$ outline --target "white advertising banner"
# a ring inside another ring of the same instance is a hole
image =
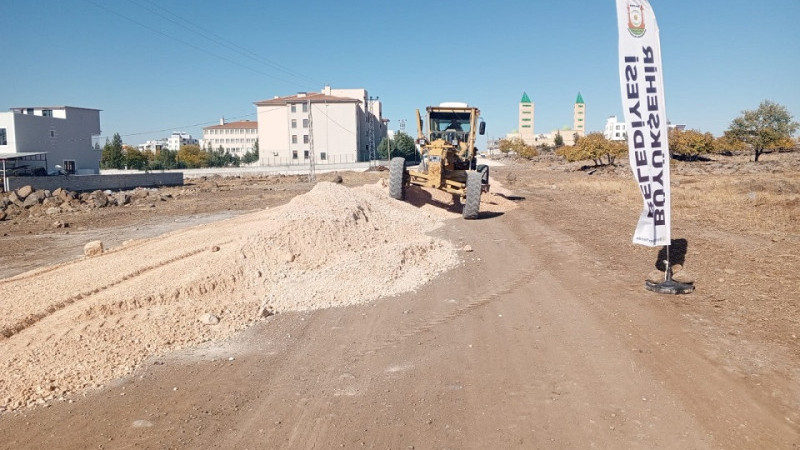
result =
[[[644,204],[633,238],[633,243],[650,246],[670,245],[670,182],[667,117],[665,111],[664,93],[659,33],[654,13],[648,0],[616,0],[618,21],[620,82],[622,103],[627,130],[627,137],[630,163],[642,196]]]

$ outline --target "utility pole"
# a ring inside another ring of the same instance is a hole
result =
[[[369,101],[367,107],[367,111],[366,118],[368,121],[369,145],[370,153],[370,167],[377,166],[377,150],[375,145],[374,132],[374,122],[371,111],[372,109],[373,97],[369,96]],[[374,98],[377,99],[378,97]]]
[[[310,99],[308,99],[308,121],[309,143],[309,182],[316,182],[315,169],[315,156],[313,134],[312,104]]]
[[[386,136],[385,138],[387,142],[387,160],[390,161],[392,156],[391,153],[391,140],[388,133],[388,126],[389,120],[387,119],[385,120],[386,128]]]

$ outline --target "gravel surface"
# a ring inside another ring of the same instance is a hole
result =
[[[0,388],[0,412],[35,405],[102,386],[110,380],[131,373],[145,358],[206,341],[223,339],[266,316],[290,310],[309,310],[367,302],[382,297],[411,291],[460,263],[458,252],[451,242],[425,234],[439,227],[444,219],[456,216],[452,196],[414,189],[410,196],[438,198],[438,205],[416,205],[389,199],[384,181],[354,189],[325,181],[283,206],[176,231],[155,238],[131,241],[95,257],[88,257],[20,274],[0,281],[0,365],[5,373]],[[485,210],[498,212],[515,206],[503,197],[486,194]]]

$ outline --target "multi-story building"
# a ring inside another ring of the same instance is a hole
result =
[[[221,148],[226,152],[232,155],[242,157],[248,152],[252,152],[258,138],[258,123],[250,120],[243,121],[227,122],[222,118],[219,124],[203,128],[203,138],[201,143],[203,148],[214,150]]]
[[[167,139],[167,148],[172,151],[178,151],[182,146],[189,145],[200,145],[197,139],[192,138],[192,136],[186,133],[182,132],[173,132]]]
[[[376,147],[387,134],[386,124],[382,119],[380,101],[369,97],[366,89],[334,89],[327,85],[320,93],[306,92],[256,102],[258,121],[259,165],[306,164],[311,159],[313,150],[314,161],[321,164],[366,161],[375,156]]]
[[[609,116],[606,123],[603,134],[606,139],[616,141],[621,141],[627,139],[627,126],[624,121],[620,122],[618,121],[616,116]]]
[[[144,143],[137,146],[139,151],[143,152],[146,151],[156,152],[168,147],[168,143],[167,139],[157,139],[155,140],[149,140]]]
[[[40,168],[46,173],[59,164],[64,172],[74,174],[99,174],[100,152],[96,151],[92,145],[93,137],[101,133],[99,114],[101,110],[67,106],[53,106],[51,107],[33,107],[13,108],[8,112],[0,113],[0,150],[5,160],[14,161],[19,165],[25,165],[31,168]]]
[[[627,125],[625,121],[619,122],[616,116],[609,116],[606,123],[603,134],[606,139],[617,141],[618,140],[623,141],[627,139]],[[686,128],[686,124],[673,124],[668,121],[668,129],[674,129],[683,130]]]

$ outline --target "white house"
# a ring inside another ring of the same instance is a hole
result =
[[[332,89],[327,85],[320,93],[308,92],[256,102],[259,146],[259,165],[308,164],[311,158],[312,144],[316,164],[368,161],[371,155],[370,141],[376,148],[386,135],[387,127],[381,116],[381,103],[376,99],[369,98],[366,89]]]
[[[183,132],[173,132],[167,139],[167,148],[172,151],[178,151],[182,146],[187,145],[199,145],[198,140],[191,137],[192,136]]]
[[[258,123],[253,121],[246,120],[244,121],[227,122],[222,118],[219,125],[208,126],[203,128],[203,138],[201,142],[201,147],[216,150],[221,147],[226,152],[232,155],[242,157],[248,152],[252,152],[258,137]]]
[[[167,139],[163,139],[149,140],[142,144],[138,144],[138,150],[142,152],[147,151],[155,152],[165,148],[167,148],[168,143]]]
[[[55,165],[61,165],[65,172],[76,174],[99,174],[100,153],[92,147],[92,137],[100,135],[100,127],[99,110],[95,109],[65,106],[53,106],[51,107],[33,107],[11,108],[9,112],[0,113],[0,152],[6,161],[14,161],[18,165],[27,165],[32,168],[41,166],[46,171],[52,170]],[[20,154],[20,158],[15,158],[14,154]]]
[[[627,139],[627,127],[625,121],[619,122],[616,116],[610,116],[607,120],[604,130],[604,137],[609,140],[616,141],[622,141]]]

